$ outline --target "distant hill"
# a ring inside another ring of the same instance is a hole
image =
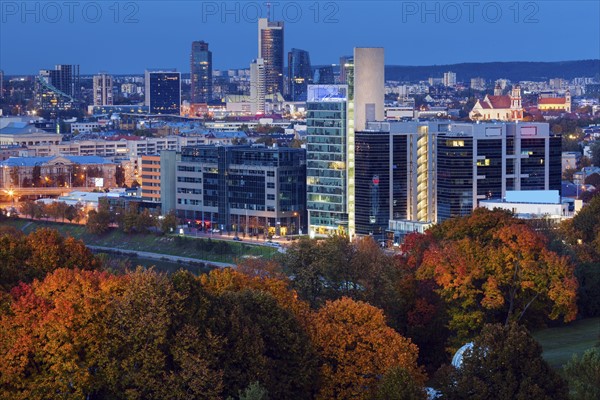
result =
[[[600,60],[581,60],[577,61],[545,62],[499,62],[477,63],[466,63],[445,65],[423,66],[409,66],[387,65],[385,69],[385,80],[416,82],[422,80],[426,80],[430,77],[441,78],[444,72],[451,71],[457,73],[457,81],[468,83],[472,77],[480,77],[489,80],[504,78],[514,81],[541,81],[556,78],[572,79],[578,77],[600,77]]]

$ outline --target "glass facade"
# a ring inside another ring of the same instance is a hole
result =
[[[307,105],[307,208],[309,212],[311,234],[326,235],[347,230],[347,172],[346,168],[347,158],[347,104],[345,100],[337,99],[323,99],[311,102],[309,94],[309,101]]]
[[[315,69],[313,80],[315,84],[319,84],[323,85],[328,84],[335,84],[335,79],[334,74],[332,66],[327,66],[321,67]]]
[[[192,41],[191,60],[191,76],[191,103],[207,103],[212,100],[213,85],[212,78],[212,53],[209,49],[208,43],[201,41]]]
[[[503,158],[502,149],[502,139],[490,139],[488,140],[477,140],[477,149],[476,172],[477,178],[477,198],[481,199],[502,198],[502,162]]]
[[[556,190],[561,191],[562,163],[562,138],[560,134],[550,134],[552,135],[549,140],[549,190]]]
[[[390,134],[386,132],[355,132],[355,207],[356,235],[373,235],[382,239],[390,218]],[[403,179],[406,180],[406,174]]]
[[[266,93],[269,94],[283,93],[284,48],[284,33],[283,22],[265,21],[266,25],[261,25],[259,20],[260,49],[259,50],[260,58],[264,59],[265,70]]]
[[[437,142],[437,221],[440,222],[447,219],[458,216],[462,216],[470,214],[473,208],[473,137],[439,135]]]
[[[545,173],[546,169],[545,162],[545,152],[546,139],[542,138],[523,138],[521,141],[521,190],[545,190]]]
[[[155,114],[173,114],[180,115],[181,93],[181,76],[179,72],[150,72],[148,77],[149,81],[149,103],[150,113]]]
[[[289,98],[292,101],[307,101],[307,88],[308,84],[312,83],[312,75],[309,54],[307,51],[298,49],[292,49],[288,54],[288,76]]]
[[[306,154],[304,149],[251,147],[251,146],[195,146],[182,149],[181,160],[177,167],[177,209],[180,217],[193,221],[205,227],[218,223],[224,230],[240,232],[264,232],[266,227],[278,227],[281,233],[298,233],[305,219],[306,201]]]
[[[409,137],[405,135],[392,135],[393,146],[391,172],[392,180],[391,184],[392,186],[391,198],[392,218],[396,220],[401,219],[407,219],[408,211],[407,212],[408,202],[408,185],[409,169],[407,150]]]

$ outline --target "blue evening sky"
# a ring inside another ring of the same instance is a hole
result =
[[[385,47],[386,64],[409,65],[424,65],[496,61],[556,61],[600,58],[600,2],[596,0],[584,1],[501,1],[474,0],[444,1],[272,1],[271,14],[274,19],[285,21],[285,53],[293,47],[309,50],[312,64],[338,63],[339,56],[352,53],[353,46]],[[105,71],[115,74],[142,73],[145,68],[174,67],[183,72],[189,72],[189,53],[192,40],[206,40],[212,50],[214,69],[246,68],[257,53],[257,16],[267,16],[265,1],[167,1],[68,0],[44,1],[0,0],[0,68],[7,74],[35,74],[39,69],[51,68],[56,64],[80,64],[82,75]]]

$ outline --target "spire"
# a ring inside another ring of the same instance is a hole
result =
[[[494,96],[501,96],[502,94],[502,89],[499,83],[497,83],[494,90]]]

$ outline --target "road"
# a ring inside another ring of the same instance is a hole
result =
[[[140,257],[150,259],[166,260],[174,262],[201,262],[221,268],[234,267],[236,265],[231,264],[192,258],[169,255],[165,254],[155,253],[140,251],[106,247],[98,246],[87,245],[88,248],[95,250],[112,252],[125,253],[133,253]]]

